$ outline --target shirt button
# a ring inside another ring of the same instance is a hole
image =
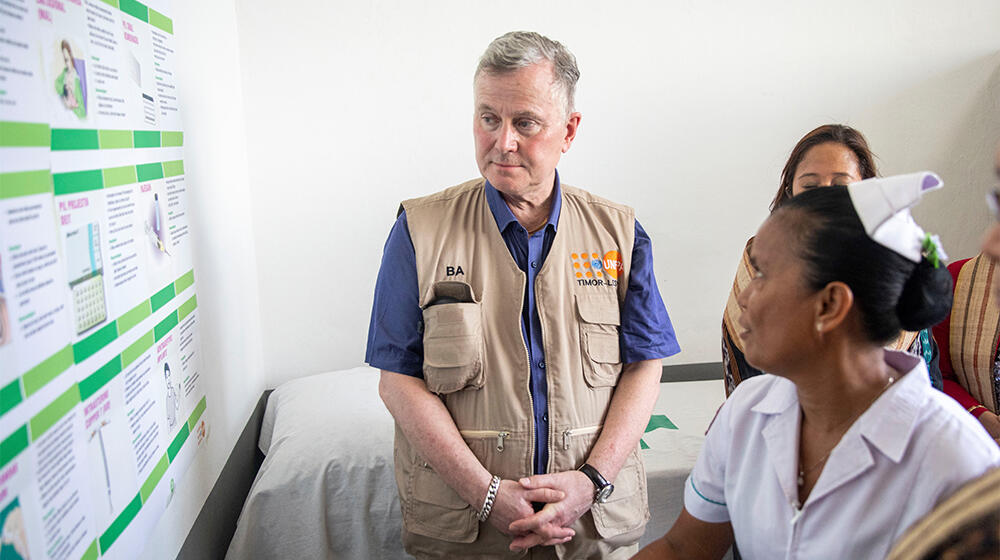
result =
[[[531,261],[530,265],[532,269],[537,268],[537,262],[535,261]]]
[[[543,422],[548,422],[548,416],[546,412],[542,417]]]
[[[541,369],[545,369],[545,362],[543,361],[539,361],[538,363],[538,367]]]

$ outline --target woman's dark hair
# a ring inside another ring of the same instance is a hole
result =
[[[843,145],[853,152],[857,160],[862,180],[877,176],[877,169],[873,155],[865,138],[860,132],[849,126],[838,124],[827,124],[816,128],[802,137],[793,149],[782,172],[780,186],[770,206],[772,213],[792,197],[792,185],[797,168],[809,150],[818,145],[828,143],[835,143]]]
[[[883,345],[897,337],[900,330],[917,331],[939,323],[950,312],[952,301],[952,280],[946,267],[935,268],[927,259],[915,263],[871,239],[866,232],[855,210],[846,186],[833,186],[807,191],[786,201],[773,216],[789,226],[797,242],[796,252],[806,265],[806,283],[816,291],[835,281],[843,282],[851,289],[867,335],[871,341]]]

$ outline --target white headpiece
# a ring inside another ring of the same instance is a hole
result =
[[[873,178],[850,184],[848,190],[854,207],[868,235],[875,241],[914,262],[919,263],[925,254],[935,263],[948,259],[936,236],[928,236],[912,218],[909,209],[917,204],[925,193],[943,187],[943,182],[934,172],[926,171],[880,178]]]

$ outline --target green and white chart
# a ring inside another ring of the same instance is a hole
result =
[[[175,40],[167,0],[0,0],[0,560],[26,559],[135,558],[140,552],[206,434],[204,389],[200,376],[199,319],[187,208],[188,202],[176,74]]]

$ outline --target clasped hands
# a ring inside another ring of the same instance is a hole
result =
[[[594,486],[588,477],[579,471],[565,471],[522,478],[517,481],[502,479],[489,521],[497,529],[513,538],[509,548],[513,551],[521,551],[539,545],[545,546],[565,543],[572,539],[576,532],[569,527],[592,506],[594,497]],[[541,511],[535,512],[531,502],[540,502],[545,504]]]

